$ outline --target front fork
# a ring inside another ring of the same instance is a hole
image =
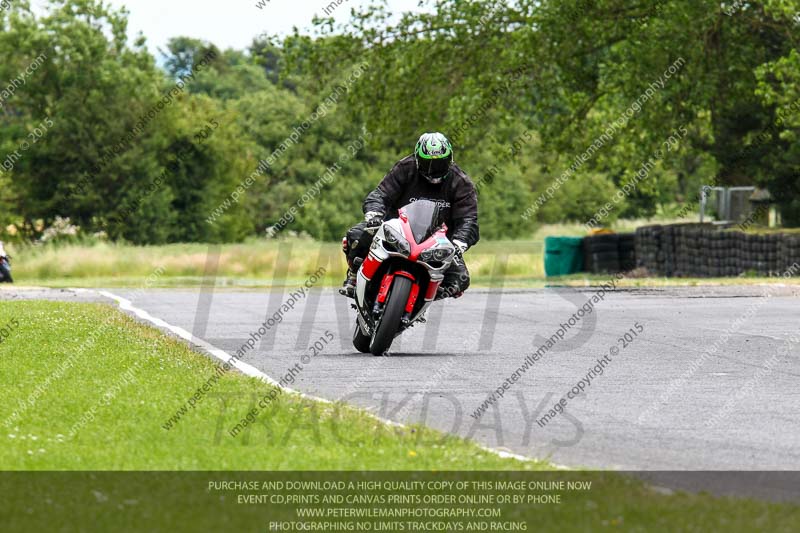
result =
[[[373,315],[377,323],[382,314],[384,306],[393,282],[396,277],[404,277],[412,281],[412,285],[401,322],[406,326],[410,323],[412,313],[420,293],[420,286],[418,281],[411,273],[400,270],[399,271],[387,272],[382,279],[380,288],[373,307]]]

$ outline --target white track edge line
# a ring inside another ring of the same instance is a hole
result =
[[[185,340],[215,358],[228,363],[247,376],[255,377],[288,393],[295,394],[304,398],[328,404],[335,403],[330,400],[304,393],[300,391],[283,386],[267,374],[249,364],[237,359],[221,349],[196,336],[182,328],[173,325],[133,305],[131,301],[105,290],[98,290],[97,293],[118,303],[120,309],[131,313],[143,320],[168,331]],[[514,459],[524,462],[542,462],[541,460],[498,449],[488,447],[474,441],[469,440],[481,449],[502,458]],[[382,423],[395,427],[408,428],[406,424],[383,418],[365,409],[347,404],[350,408],[361,412]],[[562,470],[572,470],[568,466],[550,463],[554,468]],[[78,292],[85,292],[85,290],[69,289]]]

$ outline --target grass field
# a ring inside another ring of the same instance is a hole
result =
[[[553,468],[548,463],[500,458],[465,440],[418,427],[398,428],[387,426],[359,410],[311,401],[284,393],[251,433],[231,437],[223,430],[238,421],[253,400],[271,390],[264,382],[233,373],[225,374],[208,396],[168,431],[162,424],[214,371],[213,361],[104,305],[45,302],[0,302],[1,327],[12,325],[0,344],[0,374],[4,379],[4,400],[0,406],[0,470],[57,470],[409,470],[426,471],[459,470],[543,470]],[[800,519],[800,507],[678,493],[665,496],[640,482],[612,474],[601,474],[598,491],[570,494],[568,504],[516,509],[548,530],[589,530],[616,526],[631,530],[714,531],[791,531]],[[119,496],[120,508],[104,505],[99,519],[80,505],[51,508],[45,516],[78,514],[110,527],[125,512],[137,517],[154,514],[184,526],[207,518],[219,522],[219,498],[196,509],[184,506],[186,495],[165,482],[151,487],[128,508],[130,497]],[[73,478],[52,481],[49,491],[77,492]],[[179,490],[194,491],[202,501],[210,500],[202,484],[188,482]],[[234,523],[256,513],[255,508],[236,507]],[[87,481],[96,496],[103,481],[93,474]],[[10,507],[18,496],[7,486],[4,498]],[[34,507],[30,501],[16,507]]]
[[[298,284],[321,266],[328,270],[321,284],[330,286],[340,284],[344,277],[346,266],[339,243],[321,243],[306,239],[296,238],[284,240],[263,240],[227,245],[179,244],[159,246],[134,246],[122,244],[100,243],[89,246],[74,245],[10,247],[16,284],[53,287],[139,287],[146,279],[148,287],[195,287],[212,281],[217,287],[263,287]],[[531,240],[503,241],[482,241],[465,255],[474,287],[482,287],[501,282],[508,287],[542,287],[548,284],[580,286],[606,281],[608,276],[579,274],[557,278],[545,278],[543,257],[545,237],[552,235],[584,235],[584,228],[578,224],[543,225]],[[709,279],[651,278],[624,278],[619,286],[638,286],[759,283],[770,282],[769,278],[752,277]],[[641,221],[622,221],[616,231],[632,231]],[[800,279],[793,279],[788,283],[800,283]]]

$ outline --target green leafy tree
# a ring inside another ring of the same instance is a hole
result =
[[[123,13],[104,8],[98,1],[76,0],[64,5],[54,2],[47,15],[37,17],[22,4],[12,9],[8,28],[0,34],[0,54],[9,59],[2,64],[0,77],[7,79],[18,75],[40,58],[43,62],[16,91],[6,104],[2,134],[5,147],[29,145],[12,172],[12,185],[19,197],[19,209],[29,222],[37,218],[51,220],[59,214],[68,216],[83,226],[91,226],[110,208],[108,199],[119,197],[126,176],[141,171],[153,158],[149,151],[152,131],[143,131],[137,138],[132,131],[141,114],[160,97],[155,88],[162,77],[141,42],[130,49],[126,43],[126,22]]]
[[[757,73],[765,64],[785,69],[785,59],[798,44],[797,4],[792,1],[738,2],[733,6],[712,1],[633,3],[620,0],[540,2],[489,2],[441,0],[427,2],[425,13],[405,13],[397,24],[388,24],[388,14],[378,6],[362,9],[344,28],[335,28],[331,20],[319,20],[321,38],[312,54],[302,35],[294,39],[305,44],[303,58],[319,71],[333,77],[342,64],[361,56],[374,65],[369,81],[354,91],[352,108],[365,118],[367,125],[382,132],[386,146],[423,128],[452,129],[477,113],[479,119],[458,142],[468,152],[490,132],[515,121],[542,133],[542,152],[579,155],[655,83],[658,92],[637,110],[580,172],[569,178],[577,184],[564,190],[593,190],[598,194],[622,184],[630,168],[647,159],[677,128],[686,127],[692,136],[681,141],[691,152],[710,155],[716,162],[716,175],[680,177],[687,169],[708,171],[708,164],[686,165],[688,158],[669,157],[663,161],[663,171],[631,198],[625,209],[628,215],[650,214],[668,197],[687,196],[696,181],[713,181],[723,184],[762,183],[780,190],[776,159],[787,149],[778,139],[760,143],[756,150],[742,156],[742,150],[774,121],[775,105],[759,97]],[[590,201],[574,209],[566,204],[579,198],[564,194],[559,197],[565,216],[584,220],[591,215]],[[544,192],[533,178],[527,184],[534,193]],[[554,180],[565,167],[549,169]],[[672,64],[679,67],[666,79],[665,72]],[[516,71],[523,74],[509,84]]]

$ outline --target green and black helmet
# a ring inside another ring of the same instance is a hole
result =
[[[453,152],[451,143],[443,134],[436,132],[434,133],[424,133],[419,139],[416,145],[414,153],[417,168],[419,173],[431,183],[438,184],[442,182],[447,176],[453,161]]]

